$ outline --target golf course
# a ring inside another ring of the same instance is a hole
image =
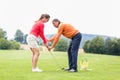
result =
[[[78,72],[74,73],[66,72],[63,70],[62,71],[59,65],[58,67],[58,64],[65,68],[68,68],[67,52],[53,52],[51,53],[55,56],[55,60],[54,57],[48,51],[44,52],[39,52],[42,54],[40,54],[38,63],[38,67],[44,71],[40,73],[33,73],[31,70],[32,66],[31,64],[32,54],[30,50],[0,50],[0,80],[120,80],[120,56],[104,55],[99,54],[81,53],[78,54]],[[87,59],[88,63],[88,69],[91,69],[89,70],[80,70],[80,63],[83,59]]]

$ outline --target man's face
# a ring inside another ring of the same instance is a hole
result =
[[[58,28],[59,22],[55,21],[53,23],[54,27]]]

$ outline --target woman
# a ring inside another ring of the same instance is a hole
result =
[[[38,58],[40,53],[39,51],[39,47],[37,42],[37,38],[40,37],[43,41],[43,42],[46,47],[47,48],[48,48],[47,41],[44,34],[44,23],[48,22],[50,18],[49,14],[42,14],[40,18],[38,19],[40,20],[35,21],[35,22],[28,36],[27,37],[27,42],[29,46],[31,51],[32,51],[33,54],[32,59],[32,72],[42,72],[42,70],[37,67]]]

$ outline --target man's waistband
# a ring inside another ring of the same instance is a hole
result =
[[[80,32],[79,32],[73,36],[72,38],[73,40],[76,36],[80,34]]]

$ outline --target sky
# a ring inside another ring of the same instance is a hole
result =
[[[28,34],[30,31],[34,23],[34,21],[38,20],[41,14],[45,13],[50,14],[51,17],[48,23],[45,23],[45,27],[44,32],[46,34],[53,34],[57,32],[57,29],[53,27],[52,22],[53,19],[56,18],[60,19],[62,23],[63,22],[70,23],[82,33],[90,34],[94,34],[105,35],[109,36],[120,37],[119,29],[118,29],[120,26],[120,4],[119,0],[0,0],[0,28],[1,28],[8,33],[7,34],[8,39],[10,39],[14,38],[15,33],[17,29],[20,29],[24,34]]]

